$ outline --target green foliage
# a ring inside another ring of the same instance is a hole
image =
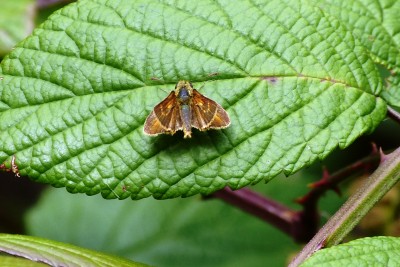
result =
[[[282,172],[288,175],[326,156],[337,147],[345,148],[362,134],[371,132],[385,116],[386,104],[377,95],[382,91],[382,83],[376,67],[361,44],[337,19],[310,5],[296,1],[241,1],[240,6],[234,1],[223,1],[218,4],[212,1],[88,1],[72,4],[56,12],[29,37],[4,59],[1,65],[3,78],[0,82],[0,160],[9,163],[12,155],[16,155],[16,162],[22,175],[58,187],[65,187],[72,193],[101,194],[106,198],[142,198],[150,196],[160,199],[211,193],[226,186],[236,189],[265,180],[269,180]],[[230,114],[232,122],[230,127],[221,131],[195,132],[192,140],[183,140],[182,135],[151,137],[143,135],[143,122],[153,107],[166,96],[165,90],[172,90],[178,79],[190,79],[201,92],[220,103]],[[211,73],[218,73],[211,82],[203,83]]]
[[[390,237],[375,237],[371,238],[365,238],[359,239],[340,245],[318,251],[301,265],[301,267],[330,266],[380,266],[391,267],[399,266],[400,262],[399,254],[400,252],[400,238]]]
[[[35,0],[19,0],[17,1],[2,1],[0,11],[0,58],[10,51],[15,45],[18,42],[27,36],[33,30],[34,24],[35,10],[34,6]]]
[[[2,266],[5,267],[48,267],[48,265],[43,263],[32,261],[31,261],[27,259],[11,256],[0,255],[0,261]]]
[[[32,237],[19,235],[0,234],[0,249],[1,251],[16,255],[23,255],[33,260],[44,262],[54,266],[110,266],[133,267],[148,266],[143,264],[133,262],[113,256],[81,248],[71,245],[36,237]]]

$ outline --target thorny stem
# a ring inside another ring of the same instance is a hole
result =
[[[382,157],[380,166],[376,170],[366,181],[364,185],[353,195],[345,203],[304,248],[289,266],[294,267],[298,266],[316,251],[322,248],[332,246],[340,243],[343,239],[359,222],[366,214],[400,179],[400,147],[392,153]]]
[[[301,216],[301,212],[297,212],[271,199],[265,197],[253,191],[246,188],[234,191],[233,191],[227,187],[214,193],[211,197],[219,198],[243,210],[244,211],[254,215],[259,218],[275,226],[292,237],[297,241],[305,241],[313,237],[306,234],[310,232],[302,227],[310,227],[311,224],[304,224],[304,220]],[[313,235],[315,231],[311,231]],[[300,227],[299,224],[302,224]]]
[[[388,106],[387,109],[388,112],[387,113],[388,116],[395,121],[400,124],[400,113],[398,112],[394,109]]]
[[[303,206],[303,210],[304,216],[318,216],[318,206],[317,208],[318,199],[327,191],[332,189],[335,191],[340,192],[336,187],[338,184],[351,176],[362,173],[368,173],[377,168],[380,160],[378,151],[374,145],[373,153],[369,156],[362,159],[348,166],[343,169],[336,172],[331,175],[328,174],[319,181],[311,185],[312,190],[304,196],[300,198],[296,201]]]
[[[303,211],[295,211],[271,199],[265,197],[249,189],[244,188],[239,190],[233,191],[227,187],[211,195],[211,197],[218,198],[237,207],[246,212],[252,214],[261,219],[273,225],[293,238],[297,242],[308,242],[316,232],[318,228],[319,218],[317,204],[320,197],[327,191],[335,188],[338,183],[353,175],[363,172],[367,172],[376,168],[379,162],[378,152],[374,152],[373,154],[337,172],[322,178],[322,180],[314,184],[312,190],[306,195],[297,201],[303,206]]]

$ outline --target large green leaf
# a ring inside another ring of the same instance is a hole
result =
[[[34,19],[36,11],[35,8],[35,0],[19,0],[17,1],[2,1],[0,11],[0,57],[4,56],[7,53],[21,40],[31,33],[33,29],[34,25]]]
[[[282,172],[288,175],[326,156],[337,147],[344,148],[362,134],[371,132],[385,116],[386,104],[377,96],[382,88],[381,79],[374,64],[363,47],[339,21],[319,9],[298,0],[276,1],[127,1],[86,0],[72,4],[58,11],[7,57],[2,63],[3,79],[0,83],[0,161],[6,160],[9,167],[11,155],[16,155],[16,162],[21,173],[35,180],[66,188],[71,192],[100,193],[107,198],[142,198],[146,197],[167,198],[211,193],[228,185],[234,189],[272,178]],[[164,90],[171,90],[179,79],[190,79],[199,90],[225,107],[231,117],[231,127],[220,131],[196,132],[191,140],[182,139],[182,135],[151,137],[143,135],[143,123],[152,108],[168,94]],[[212,73],[218,73],[211,82],[203,83]]]
[[[400,239],[393,237],[374,237],[372,238],[364,238],[352,241],[348,243],[321,250],[317,252],[302,264],[301,267],[330,266],[383,266],[388,267],[392,266],[394,267],[400,265],[400,259],[399,255],[400,251]]]

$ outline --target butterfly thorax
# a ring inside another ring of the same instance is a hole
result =
[[[191,100],[193,90],[194,89],[190,87],[190,84],[183,84],[182,86],[178,86],[180,85],[179,83],[175,91],[175,95],[177,96],[177,100],[183,105],[189,105]]]
[[[182,120],[184,135],[186,137],[190,137],[191,135],[191,122],[192,118],[191,105],[193,90],[193,89],[190,83],[185,81],[180,81],[177,85],[175,90],[175,94],[179,103],[180,107],[180,115]]]

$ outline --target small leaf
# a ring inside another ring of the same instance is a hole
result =
[[[319,159],[323,159],[337,147],[345,148],[362,134],[372,132],[385,117],[387,104],[378,96],[382,88],[382,82],[376,67],[364,48],[340,22],[313,6],[295,0],[281,1],[213,1],[122,1],[88,0],[71,4],[52,15],[46,22],[4,59],[1,65],[3,78],[0,82],[0,160],[9,165],[14,154],[20,173],[35,180],[89,195],[100,193],[106,198],[142,198],[152,196],[160,199],[211,193],[226,186],[236,189],[264,180],[268,181],[282,172],[289,175]],[[151,137],[143,135],[143,122],[154,106],[161,101],[180,79],[190,80],[204,94],[222,105],[231,116],[231,127],[220,131],[194,132],[191,140],[183,140],[182,135]],[[202,83],[212,73],[218,73],[210,82]]]
[[[314,254],[301,265],[301,267],[313,266],[383,266],[388,267],[392,266],[394,267],[400,265],[400,260],[399,256],[400,250],[400,238],[390,237],[373,237],[371,238],[365,238],[359,239],[340,245],[318,251]]]
[[[32,260],[46,263],[52,266],[128,266],[132,267],[137,266],[148,266],[143,264],[137,263],[109,255],[86,249],[81,248],[71,245],[36,237],[24,236],[20,235],[0,234],[0,251],[2,251],[10,254],[24,257]]]
[[[35,10],[35,0],[19,0],[17,1],[2,1],[0,11],[0,57],[4,56],[7,53],[20,41],[32,32],[34,24]]]

